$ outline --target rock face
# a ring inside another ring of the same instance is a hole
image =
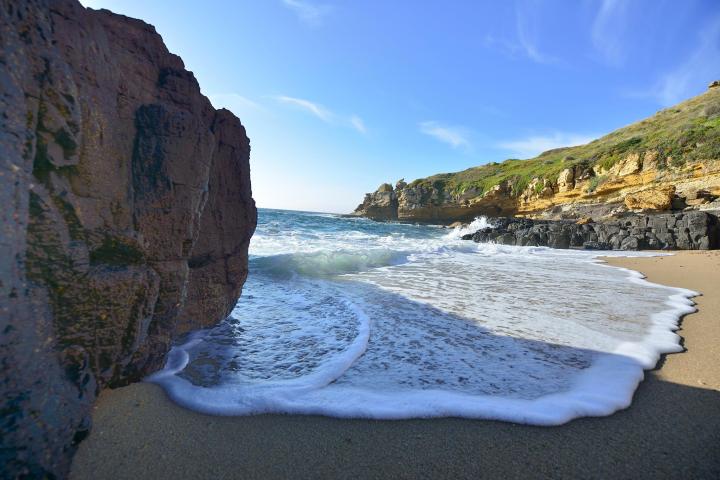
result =
[[[676,189],[672,185],[659,188],[644,190],[637,193],[625,196],[624,203],[627,208],[631,210],[648,210],[663,211],[671,208]]]
[[[355,215],[362,216],[380,221],[394,220],[398,220],[398,198],[393,188],[390,184],[384,183],[375,192],[366,194],[364,200],[355,210]]]
[[[459,194],[440,182],[416,182],[395,186],[391,202],[378,191],[366,195],[364,202],[352,213],[378,220],[393,220],[447,224],[457,221],[469,221],[479,215],[494,216],[524,216],[549,219],[577,219],[586,216],[601,218],[628,211],[647,212],[680,211],[686,209],[705,209],[707,205],[720,198],[720,161],[712,160],[675,169],[668,167],[659,168],[656,162],[658,152],[648,152],[643,157],[634,154],[616,164],[612,171],[597,174],[590,170],[577,168],[563,170],[555,180],[535,178],[520,192],[509,182],[500,182],[483,193],[472,187]]]
[[[0,245],[0,408],[2,412],[0,461],[4,478],[65,477],[75,444],[89,432],[89,409],[101,389],[136,381],[161,366],[171,342],[184,332],[221,321],[236,303],[247,274],[247,248],[257,220],[250,187],[248,138],[239,120],[226,110],[215,111],[180,58],[168,52],[152,25],[105,11],[86,10],[75,0],[0,0],[0,204]]]
[[[634,250],[653,249],[657,250],[692,249],[706,250],[720,248],[720,222],[715,214],[694,211],[686,213],[647,215],[632,215],[609,221],[597,223],[589,219],[583,222],[540,220],[534,220],[522,218],[497,218],[492,220],[493,227],[482,229],[472,234],[465,235],[462,239],[485,243],[490,242],[506,245],[527,246],[545,246],[555,248],[576,248],[614,250]]]

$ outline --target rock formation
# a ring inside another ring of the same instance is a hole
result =
[[[653,211],[664,211],[670,209],[675,195],[676,187],[672,185],[656,188],[652,188],[640,191],[636,193],[626,195],[624,199],[625,206],[630,210]]]
[[[247,274],[247,248],[256,223],[256,212],[250,189],[249,141],[239,120],[226,110],[215,111],[180,58],[169,53],[153,27],[139,20],[84,8],[75,0],[0,0],[0,192],[1,214],[0,297],[0,402],[2,414],[0,461],[4,477],[53,478],[66,476],[74,446],[88,433],[90,407],[101,389],[135,381],[161,366],[171,342],[185,332],[223,320],[236,302]]]
[[[600,218],[630,210],[635,212],[693,209],[720,209],[720,132],[720,89],[713,83],[707,92],[673,107],[661,111],[652,117],[619,130],[586,145],[552,150],[528,160],[513,160],[488,164],[451,174],[441,174],[407,183],[400,182],[392,192],[397,200],[397,210],[377,192],[368,195],[354,214],[379,219],[448,224],[457,221],[468,221],[479,215],[498,216],[518,215],[532,218],[573,219],[585,216]]]
[[[366,194],[364,201],[355,209],[356,214],[380,221],[393,220],[397,220],[398,216],[398,201],[397,196],[393,188],[390,184],[384,183],[375,192]]]
[[[471,240],[481,243],[494,243],[519,246],[546,246],[554,248],[576,248],[610,250],[641,250],[645,249],[664,250],[687,249],[703,250],[720,248],[720,222],[717,216],[704,212],[694,211],[686,213],[646,215],[631,214],[621,218],[596,223],[589,218],[576,222],[569,221],[537,220],[522,218],[500,218],[492,219],[493,226],[479,230],[473,234],[464,235],[463,240]]]

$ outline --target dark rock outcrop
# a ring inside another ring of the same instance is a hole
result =
[[[588,219],[582,222],[538,220],[519,218],[497,218],[492,220],[493,226],[464,236],[463,240],[472,240],[476,242],[492,242],[505,245],[528,246],[545,246],[555,248],[574,248],[618,250],[636,250],[651,249],[655,250],[694,249],[704,250],[720,248],[720,223],[717,216],[710,213],[693,211],[688,213],[644,215],[633,215],[597,223]]]
[[[247,248],[256,223],[256,212],[250,189],[249,143],[242,125],[230,112],[213,108],[180,58],[168,52],[152,25],[105,11],[86,10],[75,0],[0,0],[0,205],[0,409],[2,413],[0,462],[4,478],[65,477],[75,445],[88,433],[90,407],[101,389],[135,381],[161,366],[172,340],[189,330],[213,324],[225,317],[237,300],[247,274]]]

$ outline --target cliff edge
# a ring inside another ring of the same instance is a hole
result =
[[[3,477],[56,478],[65,476],[76,444],[88,433],[90,407],[101,389],[128,384],[159,368],[172,341],[189,330],[213,324],[227,316],[238,299],[247,274],[247,250],[257,217],[250,184],[249,141],[239,120],[228,111],[214,109],[178,56],[170,54],[152,25],[105,11],[86,10],[75,0],[0,0],[0,227],[0,397]]]
[[[510,159],[500,163],[492,163],[453,173],[440,174],[406,183],[401,179],[394,188],[385,183],[378,191],[368,194],[352,214],[374,219],[437,223],[471,220],[478,215],[497,216],[519,216],[548,219],[575,219],[585,216],[600,218],[628,212],[663,212],[713,208],[720,209],[720,113],[720,82],[713,82],[705,93],[659,112],[651,117],[615,131],[586,145],[551,150],[529,160]]]

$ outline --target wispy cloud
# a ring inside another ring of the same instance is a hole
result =
[[[498,148],[509,151],[512,156],[519,158],[529,158],[534,157],[543,152],[549,150],[556,148],[573,146],[586,144],[601,135],[591,135],[562,132],[555,132],[549,135],[533,135],[525,138],[508,141],[504,141],[497,144]]]
[[[329,5],[321,5],[312,3],[306,0],[282,0],[282,3],[288,8],[295,12],[299,19],[305,23],[312,26],[320,25],[325,17],[330,13],[331,9]]]
[[[661,76],[655,84],[647,91],[631,92],[628,96],[637,97],[646,97],[653,98],[664,106],[670,106],[697,93],[697,89],[713,80],[720,78],[720,15],[715,15],[699,33],[696,47],[686,61]]]
[[[358,132],[363,134],[367,133],[367,128],[362,118],[354,114],[349,116],[341,115],[335,113],[321,104],[305,99],[281,95],[270,97],[282,104],[290,105],[306,112],[320,119],[325,123],[339,125],[352,128]]]
[[[516,5],[516,30],[519,44],[522,50],[527,57],[537,63],[546,64],[557,63],[557,59],[545,53],[541,52],[537,44],[537,23],[538,11],[533,11],[534,5],[525,3]]]
[[[356,115],[352,115],[349,119],[349,121],[353,128],[354,128],[359,132],[364,134],[367,133],[367,130],[363,120],[358,116]]]
[[[424,134],[435,138],[440,141],[448,144],[455,148],[463,147],[468,149],[470,146],[467,130],[463,127],[442,125],[435,121],[426,121],[420,123],[419,126],[420,131]]]
[[[591,37],[594,48],[602,55],[605,60],[612,65],[620,65],[623,61],[625,57],[624,39],[622,34],[627,24],[627,12],[630,2],[619,0],[603,0],[593,21],[591,32]]]
[[[298,98],[280,95],[274,97],[278,102],[297,107],[307,112],[328,123],[330,123],[334,117],[333,113],[321,105],[305,99]]]
[[[559,63],[559,59],[542,51],[538,44],[538,29],[541,24],[537,20],[541,13],[539,4],[531,1],[523,1],[515,4],[515,23],[514,36],[498,36],[488,33],[483,40],[485,47],[499,51],[505,55],[514,58],[526,58],[540,64],[550,64]]]

